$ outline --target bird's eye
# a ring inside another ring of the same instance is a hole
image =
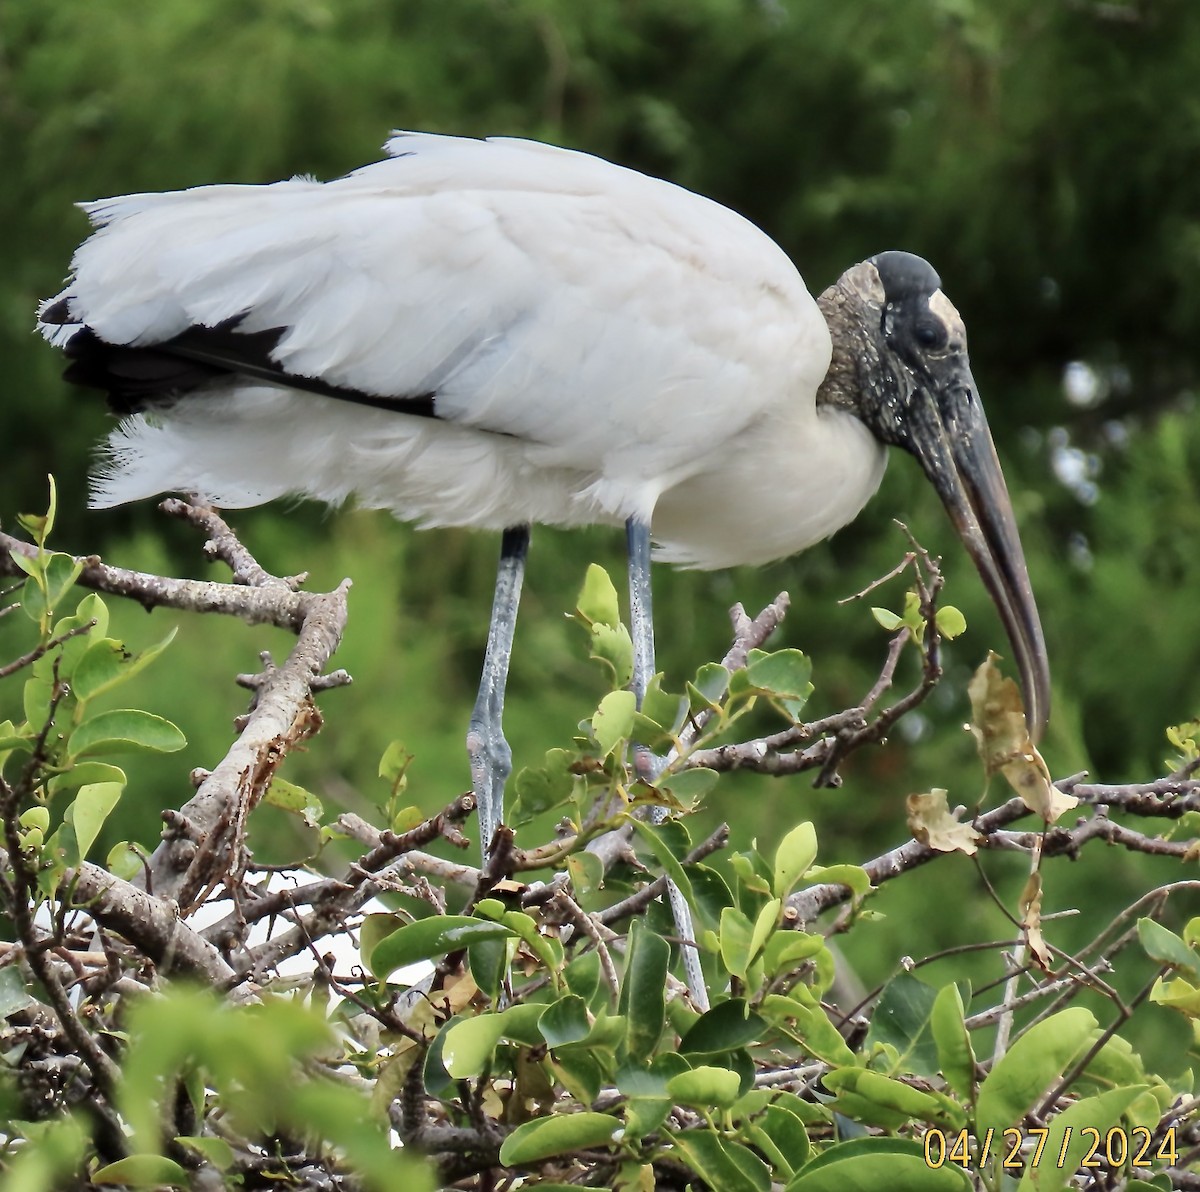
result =
[[[929,319],[916,322],[913,334],[917,343],[926,349],[937,349],[945,346],[948,339],[947,329],[941,321]]]

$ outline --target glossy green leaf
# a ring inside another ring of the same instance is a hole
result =
[[[110,638],[103,638],[90,643],[71,671],[71,685],[76,698],[82,703],[106,692],[131,679],[143,670],[169,646],[176,636],[177,629],[173,628],[163,639],[140,653],[132,655],[126,651],[122,643]]]
[[[811,681],[812,667],[811,660],[798,649],[787,648],[770,653],[754,650],[749,651],[746,671],[750,682],[756,687],[776,696],[802,700],[807,698],[813,690]]]
[[[630,928],[625,972],[622,981],[619,1000],[619,1013],[628,1019],[628,1027],[625,1043],[626,1052],[633,1060],[640,1060],[652,1054],[665,1026],[665,996],[670,948],[664,939],[636,919]]]
[[[73,826],[79,852],[78,861],[84,861],[105,821],[120,799],[124,788],[122,783],[104,782],[83,785],[65,814],[65,820]]]
[[[516,794],[509,818],[514,825],[520,826],[536,816],[561,806],[573,795],[575,779],[570,767],[575,757],[566,749],[550,749],[546,754],[543,764],[538,767],[525,767],[518,772],[513,783]]]
[[[608,1114],[586,1111],[574,1113],[561,1113],[523,1123],[505,1138],[500,1150],[499,1158],[502,1165],[509,1167],[538,1162],[556,1155],[566,1154],[579,1150],[613,1145],[623,1134],[622,1122]]]
[[[496,1046],[504,1034],[504,1014],[490,1013],[462,1019],[445,1033],[441,1059],[448,1074],[455,1079],[463,1079],[477,1076],[489,1065]]]
[[[1143,917],[1137,921],[1138,938],[1143,948],[1151,959],[1179,970],[1195,978],[1200,977],[1200,957],[1177,935],[1153,919]]]
[[[660,780],[657,785],[671,793],[680,804],[689,807],[693,806],[717,784],[719,776],[715,770],[699,767],[695,767],[671,774]]]
[[[472,977],[481,991],[493,1002],[499,998],[503,987],[504,976],[508,970],[510,948],[508,939],[499,938],[481,940],[468,947],[468,963]]]
[[[1006,1128],[1019,1125],[1026,1114],[1085,1046],[1096,1027],[1096,1019],[1091,1012],[1081,1007],[1069,1007],[1032,1026],[1014,1042],[1009,1050],[995,1065],[980,1087],[977,1105],[976,1125],[979,1131],[993,1129],[997,1135]]]
[[[871,613],[875,620],[888,632],[894,632],[903,626],[904,622],[901,617],[889,610],[881,607],[871,607]]]
[[[0,1019],[4,1019],[36,1003],[36,999],[28,991],[18,968],[14,965],[0,967]]]
[[[751,1151],[735,1142],[724,1139],[712,1130],[700,1128],[684,1130],[674,1135],[672,1141],[682,1160],[711,1188],[726,1192],[769,1192],[771,1181],[769,1169]]]
[[[551,1067],[560,1082],[577,1102],[584,1105],[591,1104],[598,1096],[601,1088],[610,1074],[609,1067],[614,1056],[580,1047],[573,1047],[552,1053],[550,1060]]]
[[[912,1119],[944,1125],[962,1126],[966,1120],[960,1108],[946,1098],[940,1097],[878,1072],[857,1067],[843,1067],[826,1074],[821,1081],[827,1089],[838,1094],[840,1103],[847,1094],[854,1094],[855,1099],[880,1108],[888,1115],[897,1114],[901,1120]]]
[[[960,610],[952,605],[939,608],[935,616],[935,623],[940,634],[948,640],[953,640],[962,634],[967,628],[966,618]]]
[[[668,1093],[679,1103],[705,1109],[712,1107],[727,1109],[737,1101],[741,1091],[739,1074],[726,1068],[706,1065],[701,1065],[672,1077],[667,1083]]]
[[[934,1078],[939,1070],[937,1048],[929,1025],[938,991],[908,972],[901,972],[887,983],[876,1005],[867,1038],[868,1048],[883,1045],[893,1047],[898,1057],[897,1067],[900,1072]]]
[[[439,958],[448,952],[466,948],[480,941],[505,938],[513,934],[510,928],[503,924],[459,915],[431,916],[403,926],[380,941],[370,953],[363,954],[371,973],[384,980],[396,970],[419,961]]]
[[[622,623],[614,626],[596,623],[591,626],[590,648],[592,657],[608,664],[612,671],[614,687],[624,687],[631,681],[633,669],[633,644],[628,630]]]
[[[803,822],[787,832],[776,851],[773,869],[773,891],[776,897],[785,898],[816,859],[818,848],[815,828],[811,822]]]
[[[548,1006],[539,1019],[538,1028],[547,1045],[554,1049],[586,1040],[591,1030],[586,1001],[578,995],[569,994]]]
[[[1035,1166],[1030,1165],[1018,1186],[1018,1192],[1056,1192],[1073,1186],[1073,1177],[1092,1145],[1088,1134],[1083,1133],[1084,1129],[1099,1131],[1102,1138],[1119,1122],[1126,1110],[1146,1089],[1145,1084],[1115,1089],[1076,1101],[1048,1122],[1049,1131],[1043,1145],[1043,1161]]]
[[[82,561],[78,561],[69,555],[54,552],[46,559],[44,572],[45,584],[45,606],[52,612],[71,589],[82,570]]]
[[[324,812],[323,805],[318,797],[306,789],[285,779],[276,776],[272,778],[264,799],[264,803],[299,817],[307,827],[314,828],[319,826]]]
[[[680,1040],[679,1052],[686,1055],[718,1055],[746,1046],[760,1039],[767,1029],[767,1023],[757,1014],[750,1010],[745,999],[737,998],[722,1002],[701,1016]]]
[[[233,1149],[225,1139],[213,1136],[177,1136],[175,1141],[198,1152],[211,1164],[219,1170],[226,1170],[234,1165],[235,1155]]]
[[[614,626],[620,623],[619,601],[616,589],[607,572],[600,566],[594,563],[588,566],[583,585],[577,599],[577,612],[590,623]]]
[[[127,778],[123,769],[109,763],[94,761],[82,761],[76,763],[68,770],[54,776],[50,781],[48,787],[51,796],[92,783],[115,782],[125,786]]]
[[[965,1025],[965,1008],[958,987],[951,983],[937,992],[930,1018],[930,1026],[937,1051],[938,1066],[948,1085],[964,1099],[973,1097],[976,1060],[969,1033]]]
[[[786,1192],[879,1192],[882,1188],[890,1192],[970,1192],[971,1180],[962,1169],[950,1164],[935,1167],[926,1162],[921,1144],[879,1135],[836,1144],[809,1162],[786,1187]]]
[[[844,885],[851,890],[856,899],[860,899],[870,892],[871,887],[870,878],[865,869],[860,866],[847,864],[838,864],[829,866],[811,865],[805,875],[805,884],[814,883],[827,883]]]
[[[756,917],[750,940],[750,956],[752,961],[757,960],[770,937],[775,933],[779,926],[782,901],[776,898],[767,901],[760,909]]]
[[[92,1173],[90,1182],[102,1186],[118,1185],[130,1188],[159,1188],[163,1185],[189,1186],[190,1181],[187,1170],[176,1162],[164,1156],[155,1154],[137,1154],[127,1156]]]
[[[121,709],[98,714],[77,727],[71,735],[68,748],[71,758],[126,752],[132,749],[141,749],[157,752],[174,752],[185,747],[186,738],[175,725],[161,717],[136,709]]]
[[[735,907],[725,907],[721,914],[719,934],[721,956],[727,970],[732,974],[744,980],[752,958],[752,941],[754,933],[754,926],[745,914]]]
[[[629,737],[632,731],[634,715],[636,711],[636,698],[633,692],[625,690],[609,692],[600,702],[591,722],[593,736],[604,753],[608,754]]]

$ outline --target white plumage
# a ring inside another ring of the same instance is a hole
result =
[[[389,158],[327,184],[301,178],[266,186],[218,186],[110,199],[84,205],[98,230],[77,250],[68,287],[40,309],[42,332],[74,358],[68,377],[108,389],[116,407],[131,411],[111,435],[95,479],[94,504],[108,506],[170,490],[193,491],[230,507],[296,494],[385,508],[425,526],[458,525],[505,529],[485,667],[467,741],[486,845],[502,817],[501,793],[512,763],[499,720],[530,524],[626,523],[629,542],[634,689],[640,699],[654,670],[649,574],[650,533],[662,558],[697,568],[763,562],[801,550],[850,521],[880,484],[888,443],[910,450],[935,485],[994,599],[1014,645],[1036,733],[1047,714],[1049,683],[1041,630],[1008,498],[968,361],[963,323],[929,264],[907,253],[885,252],[851,268],[815,302],[784,252],[743,218],[706,198],[584,154],[506,138],[484,141],[405,133],[388,142]]]
[[[74,316],[107,342],[151,346],[196,325],[215,326],[240,317],[239,332],[286,328],[272,356],[286,371],[381,397],[434,395],[438,421],[371,409],[243,377],[213,382],[211,395],[127,418],[113,434],[95,480],[94,504],[105,507],[171,490],[195,491],[234,508],[298,492],[336,503],[351,497],[425,526],[650,521],[662,559],[704,568],[763,562],[801,550],[851,520],[879,485],[885,459],[882,447],[860,421],[840,408],[818,409],[814,398],[830,358],[830,330],[792,263],[770,239],[742,217],[706,198],[587,155],[525,141],[399,134],[388,143],[389,158],[327,184],[299,178],[266,186],[220,186],[102,200],[83,207],[100,229],[77,251],[65,297]],[[77,328],[47,328],[61,345]]]

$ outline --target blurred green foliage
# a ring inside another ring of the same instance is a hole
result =
[[[1200,94],[1200,7],[1191,0],[1117,2],[800,0],[259,0],[14,2],[6,5],[0,41],[0,359],[2,366],[0,512],[43,508],[46,472],[60,478],[59,547],[144,569],[196,573],[197,542],[148,508],[86,514],[85,461],[108,422],[101,403],[62,385],[58,356],[29,333],[37,299],[54,292],[85,226],[69,203],[108,194],[225,181],[261,182],[303,171],[327,178],[371,159],[389,127],[545,137],[669,177],[741,210],[784,244],[816,291],[854,260],[898,246],[929,256],[970,327],[973,361],[1014,498],[1051,653],[1056,701],[1045,752],[1056,775],[1089,766],[1106,781],[1144,778],[1160,772],[1164,726],[1197,715],[1200,561],[1195,550],[1200,437],[1193,406],[1200,313]],[[814,658],[812,715],[857,701],[879,670],[886,640],[866,603],[902,604],[901,594],[838,606],[904,553],[896,515],[948,562],[947,600],[964,610],[969,630],[946,650],[946,682],[904,734],[848,765],[842,790],[813,792],[805,782],[731,778],[704,818],[733,818],[738,841],[811,816],[830,856],[855,860],[904,836],[902,796],[937,784],[971,803],[982,781],[965,720],[965,678],[1003,634],[930,489],[909,460],[895,459],[880,495],[852,528],[802,557],[753,572],[655,575],[660,664],[675,681],[725,650],[729,603],[756,608],[786,587],[793,611],[774,647],[797,646]],[[353,575],[352,624],[339,659],[357,682],[322,699],[333,726],[288,776],[350,806],[380,785],[374,771],[388,741],[399,735],[416,755],[409,789],[430,810],[468,784],[461,744],[482,650],[497,543],[458,531],[419,535],[384,518],[300,508],[250,512],[234,521],[266,566],[282,574],[308,569],[319,587]],[[593,709],[602,684],[563,618],[590,560],[620,570],[619,534],[536,532],[506,714],[518,766],[537,761]],[[182,623],[170,666],[147,671],[143,704],[185,728],[187,754],[130,767],[131,791],[113,830],[151,837],[158,805],[178,805],[188,766],[213,764],[244,701],[231,675],[255,668],[258,649],[287,650],[284,638],[193,618]],[[114,634],[138,649],[164,636],[170,617],[113,607]],[[985,904],[979,877],[959,860],[937,866],[945,906]],[[955,938],[956,925],[925,918],[923,942],[876,939],[880,955],[857,958],[885,970],[900,949],[932,949]],[[1082,363],[1086,401],[1067,401],[1063,370]],[[1129,857],[1114,857],[1104,881],[1118,898]]]

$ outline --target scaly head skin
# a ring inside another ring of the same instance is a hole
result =
[[[903,448],[915,457],[937,491],[995,603],[1015,653],[1025,696],[1027,717],[1034,740],[1039,737],[1049,715],[1049,670],[1042,630],[1008,493],[969,364],[963,320],[943,292],[938,274],[922,259],[906,252],[885,252],[851,268],[818,299],[834,340],[832,362],[817,399],[855,413],[882,442]]]

